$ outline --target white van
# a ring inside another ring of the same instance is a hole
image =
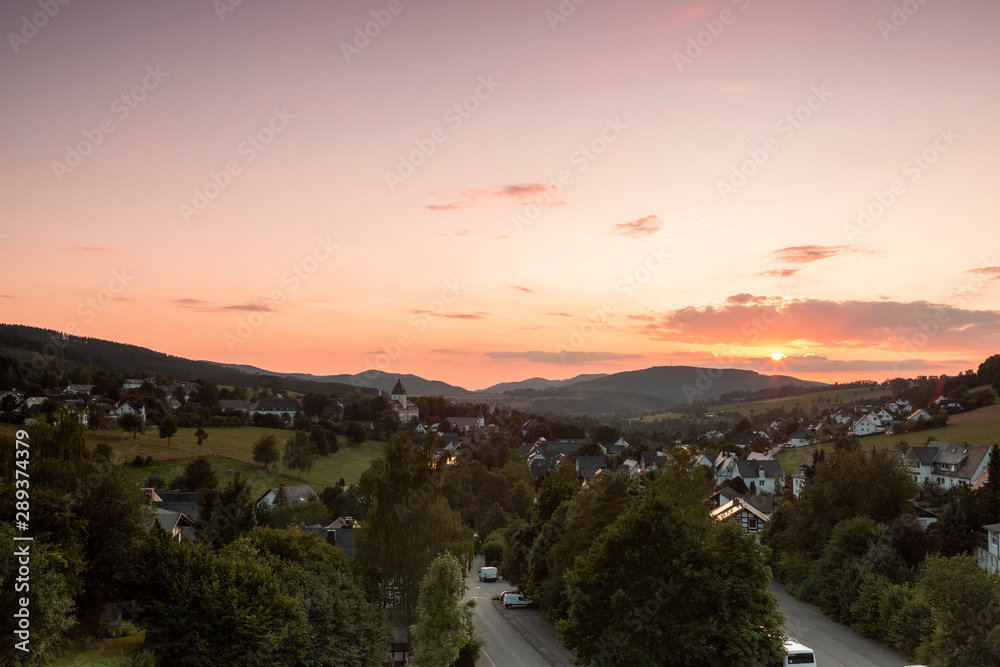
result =
[[[813,650],[789,638],[784,643],[786,655],[782,664],[786,667],[793,665],[817,665]]]
[[[486,582],[493,582],[497,581],[497,567],[482,567],[479,571],[479,580]]]

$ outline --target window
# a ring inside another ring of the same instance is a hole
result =
[[[798,652],[794,654],[789,654],[787,657],[787,662],[789,665],[796,664],[815,664],[814,656],[812,652]]]
[[[758,526],[757,525],[757,519],[755,518],[749,518],[747,526],[749,530],[756,530]],[[996,542],[995,538],[994,540],[994,544]]]

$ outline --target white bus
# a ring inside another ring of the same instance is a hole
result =
[[[812,650],[793,639],[789,638],[784,643],[786,655],[782,664],[786,667],[793,665],[817,665],[814,653]]]

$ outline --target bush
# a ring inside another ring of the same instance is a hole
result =
[[[144,482],[144,486],[154,488],[163,489],[166,485],[166,481],[163,475],[158,471],[153,471],[147,475]]]
[[[136,455],[133,460],[131,464],[134,467],[139,468],[144,466],[145,460],[142,456]]]

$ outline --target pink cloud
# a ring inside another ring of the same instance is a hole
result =
[[[740,294],[729,297],[722,305],[682,308],[662,313],[657,320],[638,327],[650,337],[657,340],[702,344],[785,345],[792,341],[805,341],[815,345],[835,347],[861,347],[892,350],[918,343],[921,349],[952,349],[952,345],[964,348],[995,349],[1000,342],[1000,312],[971,310],[923,301],[909,302],[806,299],[790,300],[774,297]]]
[[[663,228],[663,222],[657,215],[650,215],[629,222],[616,224],[611,229],[613,234],[636,238],[634,237],[647,236],[653,234]]]
[[[771,252],[771,256],[780,261],[803,264],[818,261],[843,254],[866,252],[853,246],[841,245],[805,245],[785,248]]]

